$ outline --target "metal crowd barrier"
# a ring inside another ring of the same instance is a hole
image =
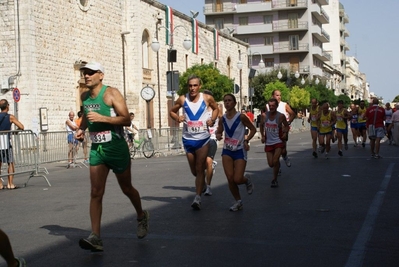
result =
[[[161,155],[164,156],[174,154],[179,154],[184,153],[184,150],[182,142],[182,128],[178,127],[170,127],[172,128],[150,129],[142,129],[135,135],[135,139],[142,141],[143,137],[146,140],[151,140],[154,147],[154,156],[156,157]],[[39,164],[56,162],[69,161],[68,154],[69,149],[67,139],[68,133],[65,131],[59,131],[55,132],[43,132],[39,133]],[[68,167],[79,167],[84,166],[88,167],[86,157],[83,152],[82,142],[76,142],[73,148],[73,164],[68,164]],[[291,132],[297,132],[309,130],[309,125],[305,118],[304,120],[300,119],[295,119],[291,125]],[[87,158],[89,154],[91,146],[89,135],[86,131],[86,136]],[[140,157],[144,157],[140,151],[137,151],[135,158]]]
[[[39,132],[39,144],[40,154],[39,160],[40,164],[58,162],[66,161],[67,163],[66,167],[82,167],[78,164],[81,164],[87,167],[91,144],[90,139],[87,132],[84,142],[79,142],[78,140],[74,140],[73,145],[71,149],[72,155],[70,160],[68,154],[70,150],[68,143],[68,131],[55,131],[53,132]],[[86,146],[87,152],[86,156],[83,154],[84,146]],[[69,163],[72,158],[72,164]]]
[[[42,172],[48,174],[47,169],[39,168],[39,152],[36,134],[29,130],[25,130],[23,131],[0,131],[0,151],[1,171],[0,177],[4,180],[3,177],[8,177],[8,175],[17,175],[29,173],[29,177],[25,185],[26,186],[32,177],[43,177],[49,186],[52,186],[44,174],[39,174]],[[12,173],[12,164],[14,166],[14,170]],[[11,169],[11,173],[7,172]],[[9,163],[11,168],[8,167]]]

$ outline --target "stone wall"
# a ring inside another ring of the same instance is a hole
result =
[[[20,46],[20,74],[15,85],[22,93],[20,102],[11,108],[11,113],[16,114],[27,129],[39,130],[39,107],[48,107],[49,131],[64,130],[67,117],[70,110],[77,111],[80,106],[78,84],[80,77],[78,66],[81,61],[98,61],[104,65],[105,69],[104,83],[118,88],[123,94],[122,47],[121,31],[130,31],[125,37],[126,95],[129,110],[134,112],[141,127],[146,127],[146,102],[140,98],[141,88],[148,84],[157,90],[157,56],[150,48],[151,41],[155,35],[157,18],[162,17],[162,26],[165,26],[165,16],[164,5],[151,0],[114,1],[106,0],[102,1],[90,0],[86,11],[82,10],[78,0],[57,1],[53,0],[41,0],[19,1],[19,39],[18,32],[16,1],[0,1],[0,15],[2,19],[0,23],[0,45],[2,49],[0,64],[0,81],[3,86],[6,79],[18,73],[18,42]],[[174,36],[174,47],[177,51],[178,59],[173,68],[182,72],[194,64],[215,62],[223,74],[228,74],[238,82],[239,78],[237,69],[238,51],[246,52],[246,44],[227,36],[220,36],[220,58],[216,62],[213,58],[213,29],[200,24],[200,49],[198,55],[184,49],[182,44],[186,34],[184,28],[185,27],[191,37],[191,18],[175,10],[174,24],[184,26],[176,29]],[[158,127],[159,118],[158,111],[160,101],[162,127],[168,127],[168,117],[166,88],[167,54],[168,47],[165,43],[165,28],[158,31],[161,47],[159,56],[161,96],[157,94],[150,105],[153,126]],[[142,36],[145,31],[148,35],[146,54],[149,58],[148,68],[143,69],[143,55]],[[12,91],[2,90],[0,98],[5,98],[12,102]],[[243,71],[243,85],[248,84],[246,67]],[[230,67],[226,64],[230,57]],[[246,95],[245,89],[242,95]]]

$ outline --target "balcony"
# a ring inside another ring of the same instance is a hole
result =
[[[294,44],[290,44],[287,42],[283,43],[278,43],[274,45],[274,53],[298,53],[309,52],[309,44],[307,43]]]
[[[309,10],[312,14],[320,23],[325,24],[329,23],[329,17],[324,9],[319,6],[320,5],[315,4],[311,4]]]
[[[251,49],[251,53],[252,55],[257,54],[265,55],[269,55],[274,53],[273,45],[264,45],[256,46],[252,45],[250,49]]]
[[[279,0],[275,1],[272,1],[272,9],[275,10],[284,10],[303,9],[307,8],[307,0]]]
[[[237,4],[235,5],[236,13],[251,13],[256,12],[271,11],[272,9],[271,0],[270,2],[254,3],[241,4]]]
[[[314,0],[312,1],[316,1],[321,5],[328,5],[329,4],[329,0]]]
[[[322,68],[321,68],[317,66],[313,66],[312,73],[314,76],[318,76],[321,77],[323,76],[323,72]]]
[[[340,41],[340,46],[342,46],[346,51],[350,50],[350,48],[348,44],[344,38],[341,38]]]
[[[348,29],[345,29],[344,34],[345,37],[349,37],[350,35],[350,33]]]
[[[311,32],[320,42],[325,43],[326,43],[330,41],[330,37],[324,29],[323,29],[318,25],[312,25],[311,28]]]
[[[288,21],[286,22],[278,21],[273,23],[273,32],[283,32],[308,30],[308,22],[306,21]]]
[[[344,49],[347,51],[351,50],[350,49],[350,48],[349,44],[345,41]]]
[[[204,15],[212,15],[229,14],[236,13],[236,4],[232,3],[224,3],[220,5],[218,5],[214,3],[215,4],[208,4],[204,6],[204,11],[203,9]]]
[[[331,55],[323,50],[322,48],[317,46],[313,46],[312,49],[312,54],[317,58],[322,61],[330,61],[331,59]]]
[[[340,9],[339,14],[339,16],[343,18],[343,22],[345,23],[349,23],[349,18],[348,16],[343,9]]]
[[[272,24],[253,24],[249,25],[241,25],[236,27],[236,34],[240,34],[238,35],[245,34],[258,34],[271,33],[273,32],[273,28]]]

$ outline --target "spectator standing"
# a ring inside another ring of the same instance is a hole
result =
[[[0,172],[2,163],[8,163],[8,183],[6,188],[12,190],[18,188],[13,181],[15,169],[14,162],[13,153],[11,143],[11,137],[9,132],[0,135],[1,139],[0,146],[1,144],[0,151]],[[16,119],[15,115],[8,114],[9,108],[9,102],[5,99],[0,99],[0,107],[1,111],[0,116],[0,131],[11,131],[11,125],[14,124],[17,126],[18,130],[24,130],[24,125]],[[0,189],[3,189],[4,187],[2,183],[0,183],[1,185]]]
[[[254,115],[249,108],[248,110],[247,108],[246,113],[246,114],[252,123],[254,123]]]
[[[87,142],[86,135],[81,143],[83,151],[84,157],[84,163],[87,164],[89,163],[87,153],[88,151],[87,146]],[[78,129],[81,125],[83,112],[82,111],[78,111],[77,116],[78,114],[78,118],[75,121],[75,123]],[[77,148],[76,152],[78,152],[79,145]]]
[[[130,126],[126,127],[125,128],[128,137],[128,141],[130,142],[129,146],[133,145],[133,140],[138,140],[138,136],[139,130],[137,126],[136,126],[134,122],[135,115],[132,111],[130,114],[130,119],[131,121]]]
[[[206,159],[208,154],[210,135],[208,128],[213,126],[216,121],[219,112],[217,104],[211,95],[200,93],[200,91],[202,84],[201,80],[198,76],[192,75],[187,79],[188,93],[179,97],[170,111],[170,117],[179,123],[184,122],[182,137],[184,147],[191,172],[196,178],[195,180],[196,194],[191,206],[195,210],[201,210],[201,195],[203,190],[204,184],[206,164]],[[209,119],[208,107],[210,106],[212,110],[212,115]],[[180,108],[183,108],[183,116],[178,114]]]
[[[91,184],[90,205],[90,214],[92,231],[88,238],[84,238],[80,239],[79,244],[82,249],[94,251],[103,251],[103,245],[101,237],[101,228],[102,202],[105,191],[106,180],[111,168],[114,172],[121,190],[129,199],[136,211],[138,224],[136,234],[139,239],[143,238],[147,235],[149,228],[149,212],[142,209],[141,201],[139,192],[133,186],[131,180],[131,163],[128,146],[123,135],[123,126],[130,126],[130,119],[126,103],[123,97],[118,89],[103,84],[104,73],[104,69],[102,65],[96,62],[88,63],[80,69],[85,80],[85,83],[89,90],[81,95],[81,99],[83,104],[84,114],[81,125],[76,134],[76,139],[83,140],[86,128],[88,127],[91,139],[90,164],[90,180]]]
[[[370,141],[371,155],[372,157],[378,159],[382,157],[379,154],[380,146],[380,142],[383,137],[384,139],[385,133],[384,127],[385,113],[385,109],[382,107],[378,107],[379,101],[377,98],[373,98],[372,102],[372,106],[367,109],[365,114],[366,120],[366,126],[368,129],[369,125],[373,124],[375,128],[375,136],[369,136]]]
[[[72,164],[74,163],[74,159],[76,155],[78,144],[78,140],[75,139],[75,134],[78,127],[74,119],[75,115],[73,111],[70,111],[68,117],[68,118],[65,123],[67,133],[68,151],[68,167]]]
[[[253,137],[256,132],[256,128],[246,115],[237,111],[235,107],[237,103],[234,94],[226,94],[223,98],[224,106],[226,111],[222,118],[220,119],[216,135],[217,140],[221,140],[224,131],[224,142],[222,154],[222,159],[224,171],[228,182],[229,189],[235,200],[235,203],[231,206],[229,210],[234,212],[242,209],[243,207],[238,185],[245,184],[248,194],[252,194],[254,186],[248,175],[244,175],[247,161],[247,152],[250,148],[249,142]],[[245,131],[245,126],[250,130],[246,138]]]

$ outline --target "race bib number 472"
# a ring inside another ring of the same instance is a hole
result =
[[[92,142],[93,143],[103,143],[110,142],[112,140],[112,136],[111,131],[105,131],[101,132],[90,132],[90,138]]]

